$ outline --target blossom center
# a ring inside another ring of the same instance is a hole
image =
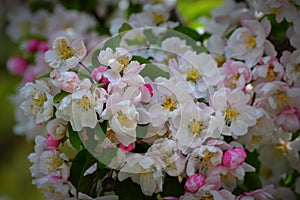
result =
[[[90,99],[86,96],[84,96],[80,99],[79,103],[82,108],[83,111],[88,111],[92,106]]]
[[[260,144],[263,139],[263,137],[258,135],[253,135],[255,136],[252,136],[251,140],[251,144]]]
[[[133,126],[133,125],[132,121],[128,119],[127,115],[121,112],[121,111],[119,112],[118,113],[118,119],[122,126],[124,126],[128,128],[134,127]]]
[[[200,135],[201,131],[202,131],[203,123],[202,121],[196,121],[194,118],[193,120],[188,126],[188,127],[191,132],[192,133],[196,135]]]
[[[209,193],[205,193],[200,199],[201,200],[214,200],[214,199],[213,195]]]
[[[44,95],[40,94],[39,96],[38,94],[38,97],[33,99],[34,102],[37,107],[41,107],[44,103],[45,102],[47,101],[47,98],[45,94]]]
[[[116,136],[116,134],[112,129],[108,129],[110,130],[107,130],[106,135],[107,138],[113,143],[117,142],[118,140]]]
[[[300,63],[295,66],[295,70],[296,72],[300,72]]]
[[[218,153],[210,152],[206,152],[202,160],[202,163],[204,167],[209,168],[212,164],[212,157],[217,156]]]
[[[232,75],[232,77],[229,81],[229,82],[228,86],[232,88],[236,88],[237,86],[236,82],[239,80],[240,76],[239,74],[235,74],[237,75]]]
[[[164,18],[162,14],[156,13],[152,13],[152,19],[156,24],[160,24],[164,22]]]
[[[288,149],[289,151],[288,143],[283,141],[280,141],[279,143],[275,148],[279,153],[283,155],[287,155]]]
[[[164,102],[163,106],[165,110],[167,109],[171,111],[175,110],[177,107],[177,103],[178,105],[177,101],[176,101],[170,96],[168,96],[164,101]]]
[[[221,66],[222,64],[225,60],[224,56],[220,55],[218,55],[215,57],[215,61],[216,61],[218,66]]]
[[[279,107],[283,107],[287,105],[288,99],[288,98],[285,92],[281,91],[280,90],[277,94],[277,103]]]
[[[187,73],[187,80],[190,81],[194,82],[194,83],[199,79],[200,75],[198,71],[193,67],[192,66],[192,70],[188,72]]]
[[[249,36],[245,38],[244,41],[245,44],[247,49],[252,48],[256,45],[256,37],[254,36]]]
[[[230,108],[228,108],[225,113],[225,120],[227,125],[230,125],[232,121],[235,121],[239,114],[237,111],[238,110],[234,107]]]
[[[47,164],[56,169],[57,168],[61,166],[63,164],[64,160],[61,158],[56,156],[52,156],[49,158],[49,162],[48,160]],[[48,168],[48,171],[51,172],[52,172],[51,168]]]
[[[129,64],[130,60],[131,59],[127,56],[121,56],[117,58],[118,61],[123,67],[124,68]]]
[[[273,13],[277,15],[280,15],[281,10],[278,6],[278,8],[274,8],[270,7],[267,9],[270,13]]]
[[[267,73],[267,75],[265,79],[266,82],[270,82],[274,80],[274,79],[277,75],[278,74],[274,71],[274,67],[272,66],[273,67],[269,67]]]
[[[66,40],[64,39],[60,40],[57,44],[57,45],[55,49],[58,53],[58,54],[61,58],[61,59],[65,60],[70,58],[74,55],[73,50],[68,44]]]

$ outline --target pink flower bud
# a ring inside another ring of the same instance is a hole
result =
[[[51,134],[47,134],[47,138],[45,142],[46,142],[46,143],[50,149],[53,148],[57,148],[61,142],[61,140],[57,140],[53,139],[52,135]]]
[[[126,146],[121,143],[120,142],[119,146],[121,149],[122,150],[126,153],[129,153],[133,148],[133,144],[132,143],[127,146]]]
[[[247,156],[246,152],[245,152],[244,148],[240,147],[238,147],[236,148],[227,150],[224,154],[223,157],[223,165],[228,168],[233,169],[234,169],[241,165],[244,161]]]
[[[288,107],[278,114],[275,120],[275,124],[282,127],[282,129],[288,132],[292,132],[292,133],[300,129],[300,111],[298,108],[294,107]]]
[[[7,68],[10,73],[14,75],[22,75],[24,74],[26,70],[28,65],[25,59],[21,57],[12,57],[8,60],[7,64]]]
[[[47,42],[43,41],[39,43],[38,47],[38,51],[44,53],[49,50],[49,44]]]
[[[193,175],[186,180],[188,181],[186,181],[184,186],[185,190],[185,191],[194,193],[198,191],[205,183],[206,178],[205,177],[203,174],[195,174]]]
[[[40,43],[39,40],[35,39],[31,39],[26,42],[26,47],[28,51],[32,53],[38,50],[39,44]]]

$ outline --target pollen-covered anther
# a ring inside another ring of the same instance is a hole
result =
[[[55,49],[58,53],[58,54],[61,58],[62,59],[67,60],[65,59],[71,58],[74,54],[72,47],[71,47],[68,45],[66,40],[65,39],[61,39],[58,43]]]
[[[254,36],[249,36],[244,39],[244,44],[245,42],[246,48],[250,49],[248,48],[252,48],[256,46],[256,37]]]
[[[200,135],[201,131],[202,131],[203,123],[202,121],[196,121],[194,118],[193,120],[188,126],[188,127],[191,132],[192,133],[196,135]]]
[[[171,96],[168,96],[164,101],[163,107],[166,111],[167,109],[171,111],[172,111],[176,109],[177,107],[178,102],[174,100]]]
[[[83,96],[82,99],[80,99],[79,103],[82,108],[83,111],[85,111],[89,110],[92,106],[92,104],[90,100],[87,96]]]

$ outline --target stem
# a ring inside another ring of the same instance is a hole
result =
[[[80,60],[79,64],[90,73],[92,72],[89,70],[87,66],[85,66]]]

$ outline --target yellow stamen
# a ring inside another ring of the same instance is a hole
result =
[[[211,152],[207,151],[206,153],[205,151],[205,154],[202,160],[202,163],[204,167],[209,168],[212,164],[212,157],[217,156],[218,156],[218,153]]]
[[[62,39],[57,42],[57,45],[55,49],[58,53],[58,54],[61,58],[61,59],[65,60],[71,58],[74,54],[72,47],[71,47],[68,45],[66,40],[64,39]]]
[[[256,46],[256,37],[254,36],[249,36],[245,38],[244,41],[245,44],[247,49],[252,48]]]
[[[40,107],[44,104],[45,101],[46,103],[47,99],[47,98],[45,94],[41,94],[37,97],[39,98],[33,98],[33,100],[35,104],[35,106]]]
[[[156,24],[160,24],[164,22],[164,16],[162,14],[156,13],[152,13],[152,19]]]
[[[265,79],[266,82],[270,82],[274,80],[274,79],[277,75],[278,74],[274,71],[274,67],[272,66],[268,68],[267,75]]]
[[[218,54],[215,58],[216,61],[218,66],[221,66],[225,60],[224,56],[219,55]]]
[[[241,75],[237,74],[235,75],[231,75],[233,76],[229,81],[228,85],[227,86],[231,88],[234,88],[234,90],[237,86],[236,82],[237,82],[240,76]]]
[[[189,129],[191,133],[192,133],[198,136],[198,134],[199,136],[202,130],[203,122],[201,121],[196,121],[194,118],[193,120],[188,126]]]
[[[287,142],[281,141],[279,143],[275,148],[275,150],[276,150],[282,155],[286,156],[288,152],[289,149],[288,144]]]
[[[116,134],[112,129],[108,129],[110,130],[107,130],[106,135],[107,138],[113,143],[117,142],[118,140],[116,136]]]
[[[287,93],[283,91],[279,91],[277,94],[277,100],[276,102],[279,108],[283,108],[283,107],[287,106],[288,102],[288,98],[286,94]]]
[[[88,111],[91,107],[92,109],[92,104],[90,100],[87,96],[83,96],[82,99],[80,99],[79,103],[83,111]]]
[[[295,66],[295,70],[296,72],[300,72],[300,63]]]
[[[124,126],[128,128],[131,128],[133,125],[132,121],[129,120],[126,114],[125,114],[120,111],[118,113],[118,119],[122,126]]]
[[[266,9],[271,13],[275,13],[273,14],[279,15],[281,11],[281,8],[273,8],[270,7]]]
[[[263,137],[258,135],[253,135],[255,136],[252,136],[251,140],[251,144],[260,144],[263,139]]]
[[[227,125],[230,126],[230,125],[232,121],[236,121],[236,119],[239,115],[239,114],[236,109],[235,107],[231,107],[233,108],[228,108],[225,113],[225,120]]]
[[[170,96],[168,96],[164,101],[164,102],[163,106],[165,110],[167,109],[171,111],[175,110],[177,107],[177,103],[178,105],[177,101],[173,100],[174,99]]]
[[[187,76],[187,80],[190,81],[194,82],[195,83],[200,77],[200,75],[198,71],[193,67],[192,66],[192,70],[188,72],[186,72]]]

